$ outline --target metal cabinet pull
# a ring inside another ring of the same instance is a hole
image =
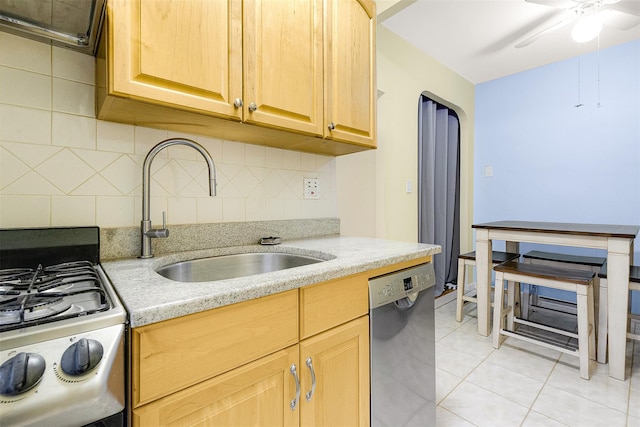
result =
[[[296,397],[290,403],[290,407],[293,412],[297,406],[300,396],[301,391],[300,390],[300,382],[297,374],[296,365],[292,364],[290,368],[290,371],[294,378],[296,386]]]
[[[309,356],[306,360],[306,364],[309,369],[311,374],[312,382],[311,390],[309,391],[305,394],[307,402],[308,401],[310,401],[315,391],[316,385],[316,378],[314,369],[312,364],[312,360]]]
[[[248,108],[250,112],[255,112],[258,108],[256,104],[252,102],[253,103],[250,103]]]
[[[234,101],[234,104],[233,104],[235,108],[239,108],[243,106],[243,102],[242,99],[238,98],[237,97]]]
[[[336,127],[334,122],[330,122],[328,126],[327,126],[329,130],[334,130],[335,128]]]

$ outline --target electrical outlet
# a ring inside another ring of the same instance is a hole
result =
[[[303,197],[305,199],[319,199],[319,178],[304,178],[303,184],[304,188]]]

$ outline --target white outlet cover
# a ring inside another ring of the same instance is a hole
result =
[[[319,199],[319,178],[304,178],[303,183],[303,199]]]

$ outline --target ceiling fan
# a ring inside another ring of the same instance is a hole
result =
[[[640,0],[524,0],[528,2],[553,7],[562,10],[559,14],[557,22],[532,35],[514,46],[520,49],[531,44],[546,35],[573,22],[577,23],[572,32],[572,37],[579,42],[591,40],[599,34],[602,25],[623,30],[627,30],[635,27],[640,24]]]

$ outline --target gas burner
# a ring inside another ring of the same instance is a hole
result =
[[[0,305],[0,325],[6,325],[33,322],[45,318],[63,313],[71,307],[71,304],[60,295],[26,294],[17,297],[12,301]]]
[[[93,270],[94,265],[88,261],[76,261],[72,262],[69,262],[52,265],[45,267],[43,271],[61,271],[70,270],[83,269],[87,269]]]
[[[12,269],[6,269],[0,270],[0,285],[4,285],[6,283],[20,283],[32,277],[34,273],[34,270],[30,268],[14,268]]]
[[[42,267],[40,264],[36,269],[28,268],[15,268],[0,270],[0,332],[18,328],[31,326],[108,310],[110,304],[95,265],[88,261],[74,261]]]

